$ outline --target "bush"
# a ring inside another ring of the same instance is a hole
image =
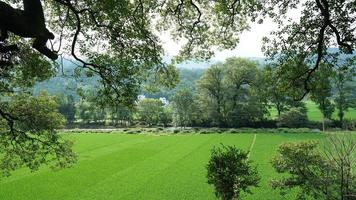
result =
[[[348,130],[356,130],[356,120],[344,120],[344,123],[342,124],[342,128]]]
[[[307,113],[306,115],[305,111],[299,108],[293,108],[288,111],[282,114],[281,115],[278,121],[277,125],[278,127],[297,128],[306,127],[308,124]]]
[[[251,167],[251,161],[248,160],[248,152],[245,152],[233,146],[223,146],[219,148],[214,147],[211,152],[211,157],[207,167],[208,174],[207,172],[208,183],[213,185],[215,189],[215,195],[223,200],[227,200],[238,199],[241,191],[251,193],[249,188],[253,186],[257,187],[260,180],[256,167]]]
[[[278,154],[272,159],[272,165],[278,173],[290,175],[280,178],[271,180],[271,184],[274,189],[280,189],[281,194],[287,194],[289,190],[296,188],[299,190],[298,199],[341,199],[348,200],[355,199],[356,189],[356,178],[354,170],[356,166],[354,160],[355,156],[354,152],[356,148],[356,139],[351,135],[346,134],[344,135],[335,135],[329,136],[323,145],[324,149],[320,148],[317,142],[313,141],[300,142],[296,143],[286,143],[281,145],[278,150]]]

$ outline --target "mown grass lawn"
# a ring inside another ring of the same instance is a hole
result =
[[[206,183],[206,172],[205,167],[209,158],[211,148],[222,143],[226,145],[235,145],[245,150],[249,149],[253,140],[254,134],[245,134],[178,135],[164,136],[114,134],[73,134],[67,136],[75,140],[75,149],[79,155],[79,160],[75,167],[54,172],[45,168],[32,174],[26,170],[18,170],[11,177],[0,180],[0,200],[85,200],[94,199],[98,200],[155,199],[173,199],[180,200],[184,199],[201,200],[215,199],[212,187]],[[322,134],[257,134],[250,158],[257,164],[262,177],[262,181],[259,188],[253,190],[254,195],[249,195],[244,199],[255,200],[261,199],[268,200],[285,199],[280,197],[277,191],[272,190],[268,184],[268,180],[276,175],[270,163],[270,159],[276,153],[276,149],[282,142],[323,138]]]
[[[311,121],[322,121],[323,117],[321,112],[318,107],[314,102],[310,101],[306,101],[307,113],[308,119]],[[356,119],[356,109],[352,109],[350,108],[349,110],[345,112],[345,119],[354,120]],[[270,113],[270,117],[274,119],[277,118],[277,111],[275,108],[271,108],[270,110],[269,108]],[[338,119],[338,114],[336,108],[332,116],[333,119]]]

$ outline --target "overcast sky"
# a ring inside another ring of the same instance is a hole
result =
[[[250,31],[246,31],[241,34],[240,38],[240,42],[234,50],[228,50],[220,51],[216,52],[216,56],[212,59],[222,61],[229,57],[237,56],[238,57],[264,57],[264,56],[261,50],[262,44],[262,38],[269,35],[272,30],[276,29],[276,25],[271,21],[267,20],[262,24],[252,24]],[[179,49],[179,45],[177,43],[170,39],[168,35],[161,36],[161,38],[164,44],[164,47],[169,57],[173,56],[177,54]]]
[[[227,50],[216,52],[215,57],[211,60],[224,61],[226,58],[235,56],[238,57],[264,57],[264,56],[261,50],[262,44],[262,38],[265,36],[269,36],[271,31],[277,30],[277,24],[273,22],[271,18],[265,18],[263,24],[256,24],[258,23],[251,24],[251,30],[243,32],[240,36],[240,42],[234,50]],[[160,37],[164,43],[164,47],[169,57],[173,56],[177,54],[179,49],[179,45],[171,40],[168,36]],[[301,14],[302,8],[299,4],[296,9],[289,10],[289,11],[285,20],[289,19],[293,21],[299,21]],[[304,2],[303,0],[300,2]]]

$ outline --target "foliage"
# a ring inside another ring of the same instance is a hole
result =
[[[296,104],[300,104],[293,99],[293,94],[288,93],[287,89],[286,89],[284,84],[286,84],[285,82],[280,79],[280,72],[278,66],[277,66],[273,64],[270,64],[266,65],[263,71],[263,76],[266,87],[264,87],[265,91],[263,91],[269,102],[277,111],[277,116],[280,117],[282,113],[287,111],[291,108],[296,107],[298,107],[301,106]]]
[[[173,96],[172,101],[172,102],[174,121],[178,126],[182,126],[185,127],[191,125],[192,125],[194,120],[197,120],[197,115],[198,103],[195,98],[191,91],[189,89],[185,88],[180,90]]]
[[[224,70],[222,66],[217,65],[213,65],[205,71],[202,77],[198,80],[197,84],[200,102],[199,100],[200,105],[203,109],[202,118],[206,121],[210,121],[214,125],[223,126],[226,121],[226,116],[224,116],[224,100],[225,100],[223,95],[226,87],[223,83],[224,74]]]
[[[279,117],[277,125],[280,127],[297,128],[305,127],[306,123],[308,122],[308,118],[307,117],[306,112],[299,108],[293,108],[288,111],[284,113]]]
[[[330,74],[333,74],[332,69],[328,66],[324,64],[322,64],[319,69],[316,73],[312,81],[312,85],[313,84],[310,97],[313,101],[317,103],[319,108],[323,115],[325,119],[331,119],[332,115],[334,111],[334,106],[331,101],[332,93],[332,87]]]
[[[355,149],[356,147],[355,138],[351,137],[345,137],[335,136],[328,139],[329,144],[325,146],[324,152],[319,151],[318,143],[314,141],[294,143],[286,143],[281,145],[278,150],[278,155],[273,158],[272,163],[273,166],[278,173],[288,173],[288,176],[271,182],[273,188],[280,188],[283,194],[287,189],[300,188],[297,199],[305,199],[308,197],[315,199],[354,199],[356,190],[355,185],[356,177],[352,170],[355,168]]]
[[[7,102],[1,102],[1,112],[12,113],[11,119],[14,121],[7,121],[3,119],[0,122],[0,152],[1,158],[0,171],[5,175],[10,175],[10,172],[22,167],[27,167],[33,171],[38,169],[41,164],[49,164],[55,167],[69,167],[76,161],[76,157],[73,151],[71,150],[72,142],[63,140],[61,136],[57,134],[56,129],[63,127],[65,120],[63,116],[58,113],[58,105],[54,99],[43,93],[37,97],[33,97],[28,95],[19,95],[11,96],[11,101]]]
[[[354,77],[356,72],[355,67],[350,67],[346,65],[349,65],[353,63],[347,63],[337,68],[334,77],[334,82],[336,91],[335,98],[335,105],[338,110],[338,115],[341,126],[343,126],[344,121],[345,113],[350,107],[356,107],[356,105],[352,105],[354,100],[352,96],[353,91],[355,91],[355,88],[350,85],[350,82],[353,81],[353,77]]]
[[[258,68],[259,66],[257,62],[248,59],[242,58],[228,58],[224,64],[224,68],[226,68],[226,72],[224,82],[226,86],[226,108],[229,126],[241,126],[246,125],[247,122],[262,121],[267,113],[267,101],[265,97],[265,87],[266,87],[262,72]]]
[[[341,54],[352,54],[355,48],[356,42],[356,38],[354,33],[355,29],[353,25],[355,22],[355,16],[354,1],[350,0],[343,1],[333,0],[309,0],[303,1],[299,0],[293,1],[285,0],[279,1],[273,0],[263,1],[263,12],[265,17],[270,17],[279,25],[277,30],[272,32],[270,37],[265,37],[263,49],[267,57],[278,65],[282,76],[279,78],[289,84],[285,84],[287,89],[295,95],[295,98],[301,99],[306,96],[311,89],[312,78],[317,70],[321,65],[321,63],[334,63]],[[337,52],[330,52],[328,48],[338,47]],[[293,19],[296,15],[294,13],[301,14],[300,18]],[[293,65],[287,64],[293,62]]]
[[[37,170],[41,164],[48,164],[57,167],[67,167],[72,165],[76,161],[74,152],[71,150],[72,142],[63,139],[57,134],[56,129],[61,128],[65,120],[58,112],[58,106],[54,99],[45,94],[40,94],[37,96],[31,96],[27,91],[38,81],[42,81],[47,79],[55,74],[55,65],[51,65],[49,61],[43,59],[41,55],[25,44],[26,40],[18,40],[19,52],[13,55],[11,59],[16,62],[16,65],[4,66],[1,65],[0,80],[0,146],[0,170],[5,175],[9,175],[12,171],[22,167],[26,167],[32,170]],[[0,59],[4,59],[3,54]]]
[[[161,100],[158,99],[144,98],[140,100],[139,100],[137,104],[137,117],[140,121],[145,123],[150,126],[154,125],[158,125],[159,123],[163,123],[166,125],[171,122],[171,117],[168,116],[169,114]]]
[[[251,193],[250,187],[257,187],[260,180],[258,173],[257,168],[251,166],[251,161],[248,160],[248,153],[233,146],[223,146],[220,148],[214,147],[211,152],[211,157],[207,166],[208,174],[208,183],[214,186],[216,196],[223,200],[227,200],[240,199],[240,193],[243,192]]]
[[[111,117],[112,123],[113,121],[115,125],[118,125],[120,121],[121,126],[125,126],[129,124],[133,119],[133,112],[131,108],[124,106],[115,106],[115,108],[109,108],[111,111]]]
[[[267,101],[263,91],[265,86],[261,72],[257,67],[257,63],[248,59],[238,58],[229,58],[226,62],[211,66],[198,81],[199,104],[203,112],[202,116],[202,120],[213,126],[227,127],[234,127],[243,126],[251,122],[263,120],[267,112]]]
[[[70,96],[63,97],[59,97],[59,112],[66,118],[67,122],[71,124],[72,123],[75,121],[75,116],[76,110],[74,98],[72,95],[68,95]]]

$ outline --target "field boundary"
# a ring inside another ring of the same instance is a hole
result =
[[[251,153],[254,147],[256,141],[257,135],[258,134],[254,134],[254,137],[249,149],[249,151],[247,157],[249,159]]]

